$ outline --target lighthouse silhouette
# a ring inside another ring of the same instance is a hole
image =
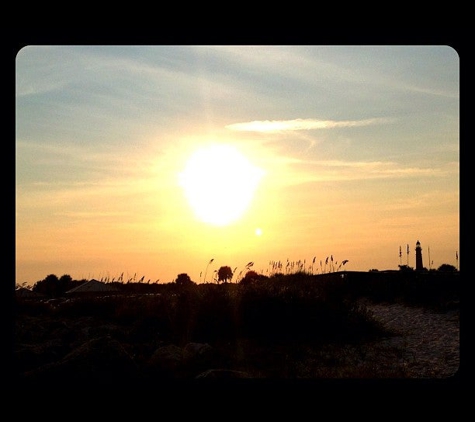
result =
[[[417,240],[416,245],[415,252],[416,250],[416,270],[423,270],[422,250],[419,240]]]

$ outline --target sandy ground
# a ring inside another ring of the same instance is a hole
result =
[[[373,313],[375,317],[387,327],[401,334],[381,340],[381,344],[390,348],[395,347],[401,351],[398,364],[404,365],[406,371],[409,377],[418,378],[444,378],[451,377],[459,371],[460,363],[460,312],[459,308],[440,313],[423,308],[397,304],[367,304],[368,309]]]

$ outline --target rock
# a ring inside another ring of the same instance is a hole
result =
[[[183,356],[184,352],[182,348],[172,344],[158,347],[149,360],[147,366],[148,371],[151,376],[173,377],[183,366]]]
[[[59,361],[44,365],[35,370],[25,373],[25,378],[27,381],[40,382],[64,382],[70,384],[75,382],[86,381],[103,382],[112,383],[116,380],[120,380],[132,378],[138,375],[138,368],[130,356],[118,341],[107,337],[100,337],[86,342],[68,354]]]

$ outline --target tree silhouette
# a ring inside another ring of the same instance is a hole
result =
[[[223,282],[227,282],[227,281],[232,279],[233,273],[232,269],[228,266],[223,266],[219,268],[218,273],[218,282],[222,281]]]
[[[185,273],[181,273],[180,275],[179,273],[175,281],[176,284],[181,286],[185,286],[194,284],[189,275]]]
[[[60,295],[59,281],[58,277],[54,274],[50,274],[42,280],[35,283],[32,290],[38,293],[41,293],[51,297],[56,297]]]
[[[455,266],[448,264],[443,264],[438,267],[437,271],[444,272],[456,272],[457,270]]]
[[[73,287],[73,281],[71,276],[67,274],[63,274],[58,280],[58,292],[62,294]]]
[[[82,281],[73,280],[71,276],[67,274],[62,275],[59,279],[55,274],[50,274],[43,279],[43,280],[36,282],[32,288],[32,291],[43,294],[50,297],[59,297],[64,295],[66,291],[78,285],[83,283],[88,280],[80,280]]]

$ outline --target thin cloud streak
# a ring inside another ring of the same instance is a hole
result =
[[[387,123],[393,120],[386,118],[375,118],[360,120],[345,120],[341,121],[331,120],[305,119],[297,118],[299,119],[285,120],[272,120],[256,121],[236,123],[225,126],[228,129],[238,131],[269,132],[295,131],[304,130],[329,129],[335,128],[348,127],[368,126],[369,125]]]
[[[445,168],[404,167],[395,162],[371,161],[366,162],[360,161],[356,162],[337,160],[324,160],[314,161],[288,157],[284,159],[281,157],[275,163],[278,165],[286,165],[293,166],[292,171],[285,172],[282,178],[282,183],[287,186],[298,185],[303,183],[320,182],[343,182],[347,181],[383,179],[394,178],[398,179],[416,177],[421,178],[444,177],[452,173],[457,172],[457,168],[449,163]]]

